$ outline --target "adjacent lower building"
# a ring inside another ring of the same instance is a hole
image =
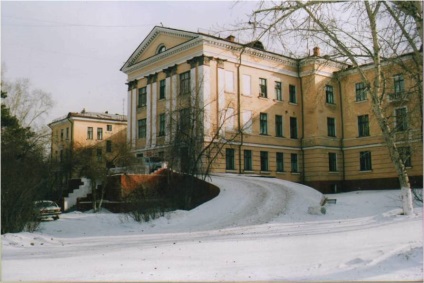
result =
[[[94,112],[89,112],[84,109],[80,112],[70,112],[66,115],[53,121],[48,125],[51,129],[51,159],[53,164],[57,164],[56,170],[58,182],[58,187],[66,188],[68,185],[68,180],[75,178],[81,178],[76,169],[71,167],[73,155],[79,150],[86,149],[86,153],[90,154],[91,158],[106,168],[113,166],[112,161],[122,147],[126,145],[127,118],[125,115]]]
[[[257,41],[246,44],[237,43],[233,36],[221,38],[205,34],[155,26],[120,69],[128,76],[128,123],[127,138],[136,156],[158,156],[167,160],[178,160],[169,164],[179,171],[191,164],[186,164],[193,152],[201,152],[203,163],[200,170],[207,168],[214,172],[221,172],[270,176],[310,185],[323,192],[333,192],[362,189],[395,188],[399,186],[396,173],[380,130],[372,114],[371,102],[365,94],[365,88],[356,70],[348,65],[321,56],[319,48],[315,48],[312,55],[301,59],[295,59],[265,50],[261,42]],[[405,161],[412,184],[422,186],[422,110],[415,109],[419,102],[411,94],[410,99],[400,99],[401,94],[411,93],[412,83],[402,69],[387,68],[387,81],[391,90],[386,99],[387,110],[393,113],[392,123],[398,128],[399,146],[405,157]]]

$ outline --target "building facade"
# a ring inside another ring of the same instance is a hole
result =
[[[306,184],[324,192],[332,192],[357,189],[395,188],[399,186],[395,170],[391,162],[381,132],[373,118],[370,101],[362,96],[363,87],[356,71],[341,63],[324,59],[319,53],[319,48],[315,48],[313,55],[302,59],[296,59],[266,51],[258,40],[245,45],[235,42],[235,37],[220,38],[205,34],[178,30],[156,26],[141,43],[121,69],[128,77],[128,125],[127,138],[136,156],[158,156],[168,159],[178,156],[184,161],[183,151],[175,148],[175,142],[187,127],[186,122],[190,120],[191,134],[200,139],[200,150],[215,143],[224,145],[213,147],[220,152],[213,160],[211,171],[270,176]],[[413,183],[422,183],[422,135],[421,126],[414,122],[419,120],[400,118],[410,114],[415,101],[395,105],[397,101],[388,99],[389,107],[394,114],[393,124],[403,119],[408,137],[403,149],[408,155],[408,172]],[[402,88],[408,88],[408,76],[402,76],[402,71],[392,71],[394,89],[401,79]]]
[[[83,110],[80,112],[70,112],[65,116],[56,119],[49,124],[52,133],[51,140],[51,158],[54,163],[58,164],[58,169],[72,159],[72,155],[78,150],[84,148],[88,148],[92,158],[96,160],[101,164],[104,164],[105,168],[111,164],[107,164],[116,153],[118,149],[122,147],[122,144],[126,144],[127,117],[124,115],[104,113],[90,112]],[[77,172],[70,171],[63,177],[64,179],[80,178],[82,176],[77,176]]]

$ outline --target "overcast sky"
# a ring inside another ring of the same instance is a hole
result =
[[[47,122],[71,112],[80,111],[84,108],[89,111],[126,114],[126,98],[127,92],[126,75],[119,70],[124,63],[152,29],[156,25],[191,31],[217,30],[225,24],[229,25],[243,19],[247,20],[246,16],[258,2],[242,2],[234,6],[234,2],[224,1],[198,1],[184,2],[180,1],[96,2],[86,1],[82,2],[64,1],[29,2],[1,2],[1,60],[5,69],[4,78],[9,81],[19,78],[29,78],[34,88],[39,88],[50,93],[56,104]]]

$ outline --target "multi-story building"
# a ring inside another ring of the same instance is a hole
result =
[[[223,156],[213,161],[212,171],[264,175],[308,184],[324,192],[330,192],[355,189],[396,188],[399,184],[379,127],[373,117],[370,100],[363,96],[363,86],[357,71],[344,64],[329,60],[319,54],[319,48],[314,48],[313,55],[302,59],[296,59],[266,51],[260,41],[244,44],[237,43],[234,37],[220,38],[205,34],[155,26],[120,69],[128,76],[128,126],[127,137],[136,156],[158,156],[169,159],[179,155],[181,167],[190,148],[175,149],[175,141],[187,126],[187,121],[196,114],[196,119],[191,119],[192,133],[201,139],[202,148],[213,143],[224,143],[222,148],[217,147]],[[394,115],[393,123],[402,123],[410,136],[404,144],[404,152],[409,154],[407,160],[408,173],[412,183],[422,184],[422,134],[420,125],[405,116],[416,102],[412,100],[397,106],[396,100],[388,98],[387,103]],[[389,69],[388,76],[393,76],[393,94],[409,85],[408,76],[403,76],[402,71]]]
[[[80,112],[70,112],[65,116],[56,119],[48,125],[52,130],[51,147],[51,159],[58,164],[64,163],[72,158],[72,154],[77,150],[83,148],[89,148],[93,159],[95,159],[106,167],[110,157],[116,153],[117,147],[121,147],[123,143],[126,144],[127,117],[124,115],[104,113],[90,112],[83,110]],[[74,176],[75,172],[71,170],[66,178],[78,178],[81,176]]]

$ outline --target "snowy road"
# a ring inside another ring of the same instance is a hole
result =
[[[60,220],[42,223],[39,233],[23,233],[3,235],[2,280],[82,281],[98,280],[103,281],[160,281],[273,280],[419,280],[423,278],[422,234],[422,208],[416,209],[416,215],[412,217],[398,216],[400,204],[399,191],[389,191],[355,192],[337,195],[337,205],[327,206],[327,215],[311,215],[307,213],[308,207],[318,205],[322,195],[308,187],[276,179],[222,175],[213,177],[213,182],[222,190],[216,198],[190,211],[176,211],[152,222],[139,224],[123,215],[107,213],[65,213]]]

